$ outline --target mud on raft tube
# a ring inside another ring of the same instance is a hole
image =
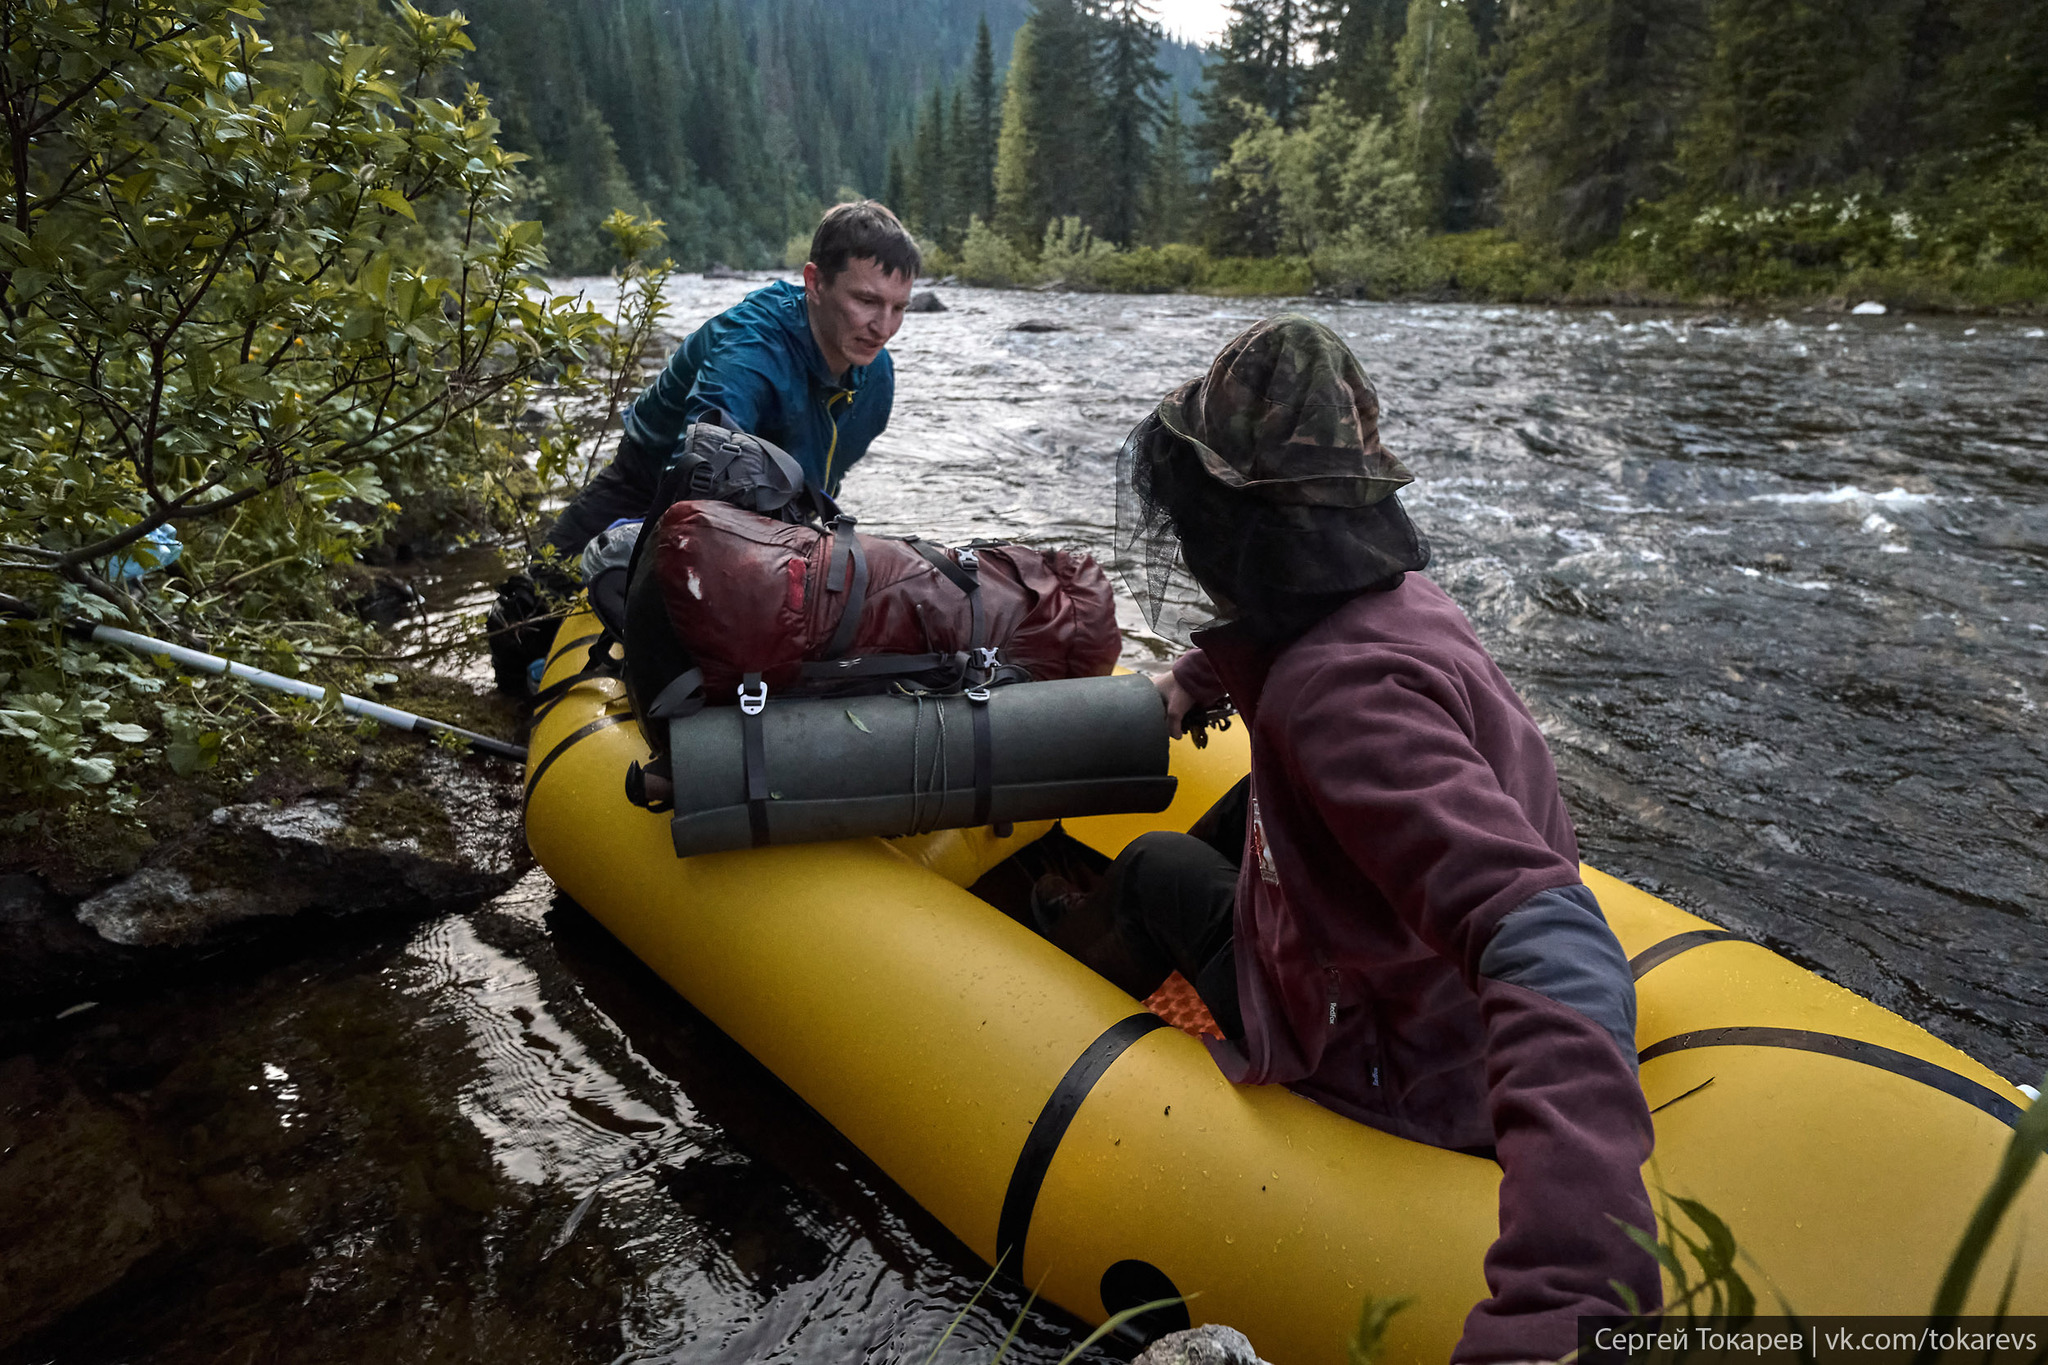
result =
[[[553,879],[695,1006],[781,1078],[983,1258],[1088,1322],[1167,1293],[1189,1295],[1188,1316],[1237,1326],[1277,1365],[1341,1361],[1365,1295],[1414,1298],[1391,1322],[1386,1361],[1443,1362],[1484,1288],[1481,1259],[1496,1234],[1496,1165],[1378,1133],[1277,1087],[1232,1087],[1202,1046],[965,888],[1051,828],[1048,823],[766,847],[677,858],[669,815],[634,807],[623,792],[628,768],[651,753],[617,680],[598,677],[571,686],[536,720],[526,798],[529,844]],[[1642,1080],[1658,1133],[1649,1187],[1706,1202],[1802,1314],[1922,1312],[2026,1101],[2013,1086],[1921,1029],[1703,920],[1587,868],[1584,874],[1637,970]],[[1147,829],[1187,829],[1247,768],[1242,727],[1197,748],[1182,740],[1169,746],[1174,799],[1161,813],[1068,819],[1066,831],[1107,856]],[[2038,1167],[1992,1246],[1966,1312],[1989,1313],[2017,1255],[2009,1313],[2048,1314],[2048,1174]],[[587,613],[561,627],[546,681],[576,674],[599,627]]]

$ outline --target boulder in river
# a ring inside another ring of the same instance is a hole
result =
[[[1227,1326],[1208,1324],[1191,1329],[1170,1333],[1155,1340],[1134,1360],[1133,1365],[1267,1365],[1257,1355],[1250,1341],[1240,1332]]]
[[[915,293],[909,301],[905,311],[909,313],[937,313],[950,311],[934,291],[926,290]]]
[[[1012,324],[1009,330],[1024,333],[1048,333],[1070,330],[1067,325],[1052,319],[1037,317],[1029,317]]]

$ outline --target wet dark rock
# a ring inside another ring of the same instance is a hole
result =
[[[950,311],[934,291],[926,290],[914,294],[905,308],[907,313],[937,313]]]
[[[1987,546],[2025,551],[2037,554],[2048,554],[2048,508],[2031,508],[1990,521],[1978,533],[1978,540]]]
[[[1031,317],[1020,320],[1011,326],[1010,331],[1025,333],[1046,333],[1066,331],[1071,329],[1065,324],[1051,319]]]
[[[132,872],[87,894],[64,895],[33,871],[0,876],[0,994],[16,1019],[56,1013],[96,990],[170,970],[175,962],[273,935],[290,925],[347,917],[380,916],[410,919],[471,908],[506,890],[531,866],[523,844],[517,769],[423,746],[400,773],[366,772],[352,779],[277,784],[278,796],[218,807],[184,833],[156,844]],[[258,797],[266,789],[260,779],[249,791]]]
[[[351,595],[350,608],[359,618],[387,629],[419,612],[424,604],[423,596],[411,581],[385,570],[365,568],[359,571],[359,576],[367,580],[366,587]],[[401,560],[413,558],[408,554],[398,556]]]
[[[1257,1355],[1250,1341],[1241,1332],[1226,1326],[1209,1324],[1165,1335],[1153,1342],[1134,1360],[1133,1365],[1266,1365]]]

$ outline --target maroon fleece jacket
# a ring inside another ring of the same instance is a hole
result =
[[[1634,1060],[1634,989],[1625,958],[1578,875],[1576,842],[1547,746],[1536,724],[1448,594],[1418,573],[1390,591],[1362,595],[1277,652],[1231,626],[1202,634],[1174,672],[1200,704],[1228,694],[1250,728],[1252,813],[1234,913],[1243,1040],[1214,1048],[1232,1080],[1283,1084],[1359,1121],[1436,1146],[1495,1149],[1501,1166],[1499,1234],[1483,1265],[1491,1296],[1473,1309],[1452,1360],[1466,1364],[1561,1357],[1575,1347],[1578,1316],[1622,1311],[1611,1279],[1629,1286],[1646,1307],[1662,1296],[1657,1267],[1615,1224],[1655,1229],[1640,1173],[1654,1139]]]

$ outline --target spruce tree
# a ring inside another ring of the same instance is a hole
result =
[[[1401,157],[1419,185],[1428,225],[1435,228],[1446,227],[1454,172],[1461,153],[1457,132],[1481,79],[1477,38],[1462,0],[1411,0],[1397,54],[1395,87],[1399,109],[1398,128]]]
[[[1036,181],[1039,157],[1036,133],[1030,108],[1030,93],[1037,82],[1036,24],[1029,19],[1015,34],[1002,105],[995,175],[995,217],[992,225],[1017,248],[1034,250],[1044,221]]]
[[[943,91],[935,87],[918,121],[910,167],[910,204],[915,230],[935,239],[944,231],[947,217],[948,179],[948,142]]]
[[[909,185],[900,146],[892,144],[888,153],[884,195],[884,203],[901,218],[912,218]]]
[[[1900,103],[1907,28],[1906,0],[1711,0],[1708,12],[1712,46],[1697,116],[1684,134],[1679,157],[1687,188],[1703,195],[1723,191],[1768,201],[1869,168],[1890,149],[1874,145],[1872,136]]]
[[[1190,140],[1182,112],[1182,97],[1175,91],[1160,124],[1147,179],[1142,229],[1145,242],[1156,245],[1189,240],[1196,229],[1199,201],[1197,188],[1190,178],[1189,164]]]
[[[1089,172],[1099,149],[1094,20],[1075,0],[1034,0],[1033,13],[1018,35],[1007,80],[997,166],[997,218],[999,230],[1023,249],[1035,249],[1047,223],[1055,218],[1090,215],[1100,201],[1098,178]]]
[[[1948,142],[1982,144],[2008,135],[2015,127],[2048,134],[2048,5],[2002,0],[1953,0],[1954,19],[1964,37],[1944,66],[1938,87],[1943,113],[1938,125]]]
[[[1352,112],[1362,118],[1378,116],[1390,122],[1397,121],[1396,50],[1405,30],[1407,7],[1403,0],[1313,0],[1307,16],[1308,32],[1318,57],[1321,79],[1342,98]]]
[[[1157,89],[1165,78],[1155,59],[1161,32],[1144,0],[1111,0],[1103,14],[1099,64],[1101,73],[1101,170],[1099,206],[1094,221],[1102,237],[1119,245],[1129,245],[1139,230],[1144,213],[1143,199],[1150,169],[1153,130],[1159,115]]]
[[[1229,0],[1229,16],[1214,61],[1204,67],[1204,85],[1195,98],[1203,116],[1194,140],[1207,162],[1218,166],[1229,160],[1233,144],[1259,121],[1250,115],[1260,112],[1285,132],[1302,112],[1301,99],[1309,74],[1301,66],[1299,50],[1305,18],[1304,0]],[[1212,249],[1231,254],[1269,255],[1279,245],[1272,232],[1277,206],[1244,196],[1211,193],[1205,218],[1204,240]]]
[[[1504,216],[1510,229],[1527,240],[1577,251],[1613,235],[1630,205],[1659,195],[1671,186],[1667,168],[1677,129],[1690,107],[1701,0],[1523,0],[1504,40],[1509,60],[1492,112],[1498,132],[1494,155],[1502,180]]]
[[[969,211],[992,223],[996,214],[996,161],[1001,112],[988,23],[985,11],[979,20],[969,80],[969,166],[974,190],[965,202]]]

